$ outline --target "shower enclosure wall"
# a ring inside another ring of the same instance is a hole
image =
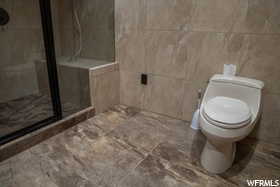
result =
[[[2,144],[55,121],[88,107],[92,104],[90,93],[90,70],[98,66],[111,63],[115,58],[114,49],[114,1],[90,0],[16,0],[0,0],[0,7],[7,11],[10,17],[9,23],[0,27],[0,139],[0,143]]]

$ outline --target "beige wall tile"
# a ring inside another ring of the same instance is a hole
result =
[[[37,57],[38,52],[39,53],[44,53],[43,37],[40,29],[14,29],[16,30],[12,30],[8,31],[11,35],[10,45],[11,47],[10,51],[12,58],[10,62],[9,61],[10,65],[12,64],[16,65],[21,64],[34,62],[34,61]]]
[[[35,68],[35,60],[42,57],[43,49],[42,44],[41,31],[38,29],[27,29],[29,28],[15,29],[7,28],[7,30],[0,32],[0,41],[1,39],[0,48],[1,63],[0,67],[1,81],[0,85],[1,95],[1,100],[4,101],[20,98],[31,94],[38,93],[38,89],[36,73]]]
[[[41,28],[41,17],[39,5],[39,1],[35,0],[27,0],[23,1],[14,1],[13,5],[13,9],[11,15],[11,27],[16,28]]]
[[[178,118],[182,118],[182,109],[183,105],[182,105],[184,90],[184,83],[183,79],[177,79],[164,77],[160,76],[150,75],[149,78],[149,83],[147,88],[146,89],[145,94],[144,109],[158,113],[164,114],[173,117]]]
[[[93,26],[87,27],[88,28],[83,30],[82,41],[82,48],[81,57],[83,58],[87,58],[106,61],[111,62],[115,61],[115,55],[114,34],[114,30],[102,29],[98,29],[94,28],[94,24],[90,24]],[[79,41],[78,37],[76,34],[76,37],[77,41]],[[77,44],[76,51],[79,45],[80,44]]]
[[[85,0],[79,1],[67,0],[63,0],[56,3],[58,14],[55,20],[59,22],[58,28],[60,35],[60,41],[57,45],[61,44],[61,56],[71,56],[79,50],[82,45],[82,49],[80,57],[85,58],[89,58],[98,60],[102,60],[111,62],[115,61],[115,48],[114,18],[114,1],[112,0],[107,1],[95,0]],[[76,16],[74,12],[77,12],[78,19],[80,20],[78,25]],[[81,28],[81,36],[79,30],[79,23]],[[82,44],[80,42],[80,35],[82,40]]]
[[[61,55],[64,56],[73,56],[74,54],[75,45],[73,29],[60,29],[60,44],[59,42],[61,49]]]
[[[175,78],[185,78],[187,59],[187,47],[183,40],[184,34],[183,32],[173,31],[146,31],[145,57],[145,61],[147,65],[147,72],[158,75],[162,75]]]
[[[175,0],[177,1],[171,0],[146,0],[147,15],[147,19],[145,28],[148,29],[170,30],[175,30],[182,29],[187,30],[189,26],[190,20],[194,7],[194,0]]]
[[[201,82],[190,82],[186,81],[184,84],[184,89],[183,105],[183,119],[189,121],[191,121],[194,113],[198,107],[198,90],[201,89],[202,93],[202,97],[207,87],[207,83]]]
[[[277,144],[279,144],[280,138],[280,130],[279,126],[280,118],[279,112],[280,114],[280,96],[278,95],[268,94],[264,94],[262,100],[263,98],[263,102],[262,115],[260,121],[260,123],[256,126],[254,130],[251,134],[250,136],[255,137],[259,138],[258,139]]]
[[[279,10],[280,6],[280,2],[277,0],[243,0],[245,1],[241,1],[242,5],[240,10],[240,14],[235,21],[233,28],[234,33],[235,32],[258,33],[279,33],[280,29],[280,24],[279,26],[280,20],[280,14]]]
[[[97,113],[103,112],[107,110],[111,107],[120,103],[120,76],[119,71],[115,71],[111,72],[107,72],[97,76],[91,76],[91,93],[93,101],[92,101]]]
[[[145,37],[144,33],[140,31],[130,30],[125,30],[127,31],[123,32],[116,43],[116,58],[118,62],[122,62],[120,63],[121,69],[124,71],[139,72],[146,72],[145,53]]]
[[[188,37],[187,41],[189,41],[188,52],[189,67],[187,73],[186,80],[207,82],[212,75],[219,73],[223,73],[223,64],[235,64],[239,67],[240,62],[242,57],[246,54],[248,46],[246,35],[236,34],[213,33],[201,32],[193,32],[185,37]]]
[[[93,22],[96,23],[97,23],[97,28],[103,30],[112,30],[112,34],[113,33],[114,27],[114,0],[110,0],[104,1],[96,0],[95,10],[94,13]]]
[[[54,2],[57,4],[53,4],[53,9],[57,9],[57,16],[59,17],[53,18],[58,21],[60,28],[65,29],[73,29],[73,2],[75,1],[69,0],[61,0]]]
[[[145,20],[144,13],[144,2],[146,1],[140,0],[115,0],[115,21],[116,31],[117,33],[121,31],[129,29],[129,30],[134,29],[139,29],[143,28],[144,18]]]
[[[239,15],[243,4],[241,0],[213,0],[209,1],[201,0],[197,0],[196,3],[196,9],[194,14],[192,17],[192,22],[191,26],[193,31],[209,31],[224,32],[229,31],[232,27],[233,24]]]
[[[280,93],[280,84],[276,84],[280,79],[280,62],[279,64],[280,56],[280,36],[276,35],[251,35],[249,38],[249,48],[248,53],[242,61],[242,66],[241,75],[262,80],[265,82],[265,91],[269,93]]]
[[[139,73],[135,73],[124,71],[120,71],[120,103],[125,105],[132,106],[139,108],[143,108],[143,105],[146,86],[140,84],[141,78],[141,74]]]
[[[114,9],[113,11],[114,3],[112,0],[106,2],[98,0],[85,0],[83,1],[76,2],[76,9],[78,12],[81,26],[82,34],[82,48],[81,57],[107,61],[111,62],[115,61],[115,49],[114,18]],[[79,43],[80,37],[78,32],[74,32],[76,44],[75,51],[77,51],[80,45]],[[74,28],[79,28],[75,20],[74,22]]]

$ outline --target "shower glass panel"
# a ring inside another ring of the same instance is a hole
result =
[[[51,21],[47,21],[50,14],[47,10],[48,1],[30,0],[0,0],[0,25],[0,140],[5,142],[6,139],[12,139],[40,127],[43,124],[49,123],[58,119],[59,109],[55,108],[59,105],[59,98],[55,98],[58,94],[55,87],[57,87],[55,78],[56,74],[55,64],[52,60],[51,55],[53,48],[51,41],[46,41],[47,36],[51,34],[50,26]],[[8,14],[8,21],[1,23],[1,20],[7,19]],[[45,63],[37,63],[43,59],[45,59]],[[7,12],[5,16],[2,12]],[[46,45],[49,49],[45,49]],[[46,21],[50,23],[44,23]]]
[[[114,0],[60,0],[58,1],[52,0],[52,14],[54,25],[54,30],[56,51],[56,55],[58,70],[58,74],[63,114],[65,116],[69,115],[86,108],[92,105],[90,95],[90,80],[89,78],[90,70],[99,66],[109,64],[115,61],[115,54],[114,5]]]

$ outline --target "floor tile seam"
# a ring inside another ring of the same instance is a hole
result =
[[[135,172],[135,171],[140,164],[147,158],[147,156],[143,158],[139,161],[137,163],[135,166],[135,167],[132,168],[131,171],[129,171],[126,175],[122,177],[118,183],[117,182],[116,186],[120,186],[118,185],[122,182],[130,175],[134,172]]]
[[[111,139],[116,143],[125,149],[125,150],[134,152],[141,157],[144,158],[146,157],[145,153],[141,152],[138,147],[128,142],[127,141],[112,135],[110,137],[110,134],[108,134],[107,137]],[[131,149],[127,149],[128,146]],[[145,152],[147,151],[145,150],[144,150]]]
[[[208,175],[204,173],[203,173],[202,169],[197,166],[192,164],[193,163],[187,163],[187,165],[183,165],[182,167],[190,169],[194,169],[194,171],[202,175],[208,176],[207,177],[207,178],[212,177]],[[150,155],[166,163],[168,163],[168,165],[172,165],[172,163],[168,160],[165,159],[160,156],[157,155],[153,153],[153,151],[148,155]],[[165,170],[171,173],[173,173],[173,176],[175,176],[175,175],[180,178],[180,177],[182,178],[181,176],[175,174],[170,168],[166,167],[166,165],[164,165]],[[165,143],[166,142],[161,142],[157,147],[156,145],[155,149],[161,145]],[[185,179],[181,179],[183,180]]]

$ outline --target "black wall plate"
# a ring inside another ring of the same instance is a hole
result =
[[[141,84],[146,85],[147,85],[148,81],[148,75],[146,74],[141,74]]]
[[[1,8],[0,9],[0,25],[3,26],[7,24],[9,22],[10,18],[8,13],[5,9]]]

